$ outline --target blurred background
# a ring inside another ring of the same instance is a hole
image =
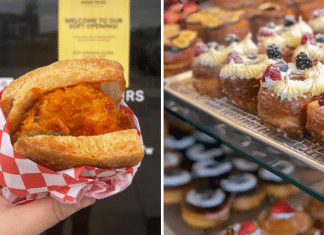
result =
[[[161,37],[161,0],[146,1],[142,0],[131,0],[130,71],[130,85],[126,91],[124,99],[139,119],[145,147],[145,156],[139,169],[134,178],[133,184],[121,193],[106,199],[99,200],[91,207],[81,211],[44,233],[45,234],[160,234],[161,230],[160,214],[161,194],[160,186],[161,178],[161,137],[160,133],[161,127],[161,81],[160,77]],[[15,79],[28,72],[41,66],[45,66],[58,60],[57,42],[58,34],[58,0],[17,0],[9,1],[0,1],[0,77],[5,78],[11,78]],[[0,86],[5,86],[7,80],[3,79],[0,82]]]

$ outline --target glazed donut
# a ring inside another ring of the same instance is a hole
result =
[[[226,179],[221,179],[220,184],[223,189],[228,195],[232,197],[232,210],[243,213],[244,212],[248,212],[256,209],[264,202],[265,195],[262,189],[258,184],[258,181],[256,176],[252,174],[247,173],[232,175]]]
[[[287,199],[293,196],[299,192],[299,189],[293,185],[290,184],[284,181],[283,180],[283,179],[267,170],[263,168],[261,170],[260,168],[258,175],[261,180],[261,185],[268,197],[274,196],[278,199]],[[288,175],[292,174],[294,172],[295,166],[291,163],[286,161],[280,160],[278,162],[273,165],[273,167],[279,168],[282,172]]]
[[[181,169],[175,169],[177,170],[173,170],[165,172],[164,177],[164,203],[165,205],[169,205],[180,204],[184,197],[186,191],[189,187],[189,185],[191,181],[191,175],[188,171]]]
[[[229,218],[230,206],[230,200],[226,195],[220,188],[212,189],[206,187],[199,190],[199,186],[196,188],[192,189],[187,193],[183,202],[181,206],[181,214],[182,218],[187,225],[194,228],[201,229],[213,229],[218,227],[222,225]]]

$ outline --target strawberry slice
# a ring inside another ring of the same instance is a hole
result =
[[[195,3],[189,3],[184,9],[184,13],[187,14],[189,14],[197,12],[199,9],[199,5],[198,5]]]
[[[318,95],[317,100],[318,98],[318,102],[320,106],[324,106],[324,91],[323,91]]]
[[[170,24],[174,24],[178,23],[181,19],[181,14],[171,11],[167,11],[166,13],[165,11],[164,18],[165,22]]]
[[[275,214],[290,213],[294,213],[295,211],[289,204],[287,201],[278,201],[278,202],[274,204],[271,210],[271,213]]]
[[[241,56],[240,56],[238,52],[234,51],[233,51],[229,53],[225,62],[225,64],[229,64],[232,59],[233,59],[235,64],[238,64],[243,63],[243,60]]]
[[[282,80],[280,71],[277,65],[275,64],[270,64],[266,69],[262,77],[262,82],[264,82],[267,80],[264,78],[268,77],[272,80],[274,81],[278,81]]]
[[[301,45],[305,45],[307,42],[308,41],[309,41],[311,45],[316,45],[317,43],[316,39],[314,35],[310,33],[305,33],[302,38],[301,41]]]
[[[257,231],[255,230],[257,229],[255,224],[252,220],[248,220],[246,221],[241,225],[240,230],[239,230],[237,235],[246,235],[251,234]]]
[[[270,37],[274,35],[275,34],[266,27],[261,27],[258,33],[258,37]]]

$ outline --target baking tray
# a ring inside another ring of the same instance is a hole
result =
[[[220,98],[213,98],[201,95],[193,88],[191,81],[192,72],[190,71],[171,77],[165,79],[165,91],[178,98],[188,103],[210,115],[218,120],[251,137],[265,144],[274,148],[288,156],[292,157],[323,173],[324,173],[324,149],[316,143],[315,139],[309,135],[305,135],[304,137],[287,137],[272,131],[262,124],[257,113],[245,111],[234,104],[226,97]]]

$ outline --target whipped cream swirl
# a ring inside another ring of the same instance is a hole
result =
[[[307,92],[306,88],[305,87],[305,83],[302,81],[291,80],[290,78],[286,77],[287,78],[277,82],[276,82],[272,85],[275,93],[277,96],[281,98],[281,101],[284,101],[286,98],[288,101],[292,101],[293,99],[297,100],[299,97],[303,97],[305,92]]]
[[[316,96],[320,94],[324,89],[324,67],[322,63],[320,62],[318,62],[316,66],[314,66],[311,68],[306,70],[305,73],[305,83],[307,91],[308,91],[313,95],[311,96]]]
[[[212,46],[206,53],[201,54],[198,58],[199,61],[202,66],[208,66],[213,67],[223,64],[226,59],[227,55],[224,53],[220,51],[216,51]]]

